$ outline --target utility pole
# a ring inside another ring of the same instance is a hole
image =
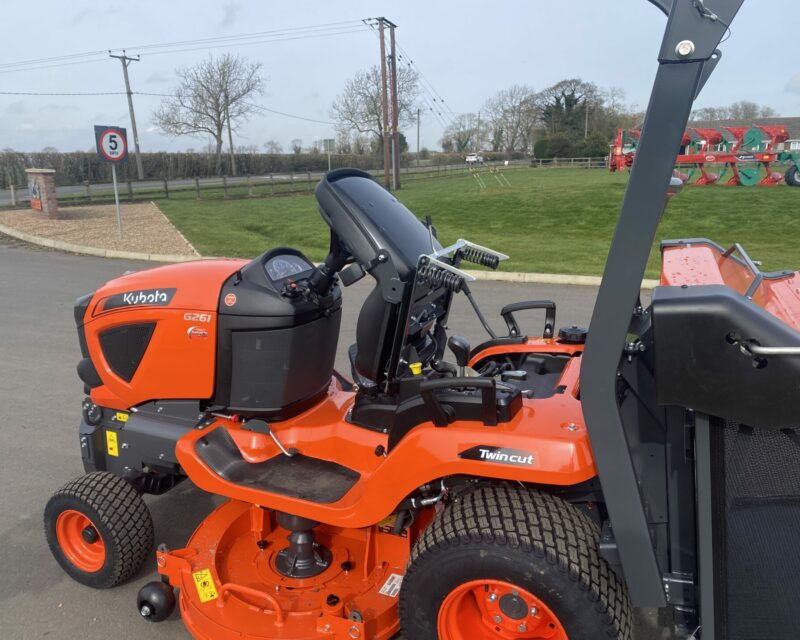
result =
[[[382,140],[384,161],[384,187],[390,189],[390,160],[389,137],[389,114],[387,90],[387,78],[385,42],[384,31],[384,18],[378,18],[379,24],[379,32],[381,63],[382,106],[383,126],[383,136]]]
[[[393,155],[394,181],[394,188],[398,190],[401,186],[400,181],[400,150],[399,127],[399,103],[397,81],[398,81],[397,60],[395,37],[395,32],[396,24],[384,19],[388,23],[390,30],[391,87],[392,125]]]
[[[225,103],[227,127],[229,142],[229,148],[231,171],[232,176],[236,176],[236,171],[234,149],[232,137],[231,121],[229,111],[229,100],[227,90],[225,96]]]
[[[417,143],[416,148],[417,152],[416,155],[417,165],[419,168],[420,160],[420,107],[417,110]]]
[[[132,93],[129,80],[128,67],[131,62],[136,61],[140,61],[140,57],[128,57],[123,49],[123,55],[113,55],[109,50],[109,57],[119,59],[122,64],[130,117],[133,136],[137,170],[138,179],[142,180],[144,176],[137,128],[132,97]]]

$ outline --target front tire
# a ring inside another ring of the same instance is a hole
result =
[[[140,568],[152,549],[154,542],[154,533],[151,515],[139,493],[122,478],[106,472],[92,472],[68,483],[53,495],[47,503],[44,514],[45,532],[48,544],[55,558],[68,575],[80,583],[90,587],[101,589],[113,587],[134,575]]]
[[[505,485],[483,485],[461,495],[440,512],[415,545],[400,595],[400,613],[403,637],[421,640],[487,640],[497,638],[541,640],[631,640],[631,609],[625,586],[598,553],[598,528],[574,507],[546,493]]]

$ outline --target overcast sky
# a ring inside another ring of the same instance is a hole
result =
[[[656,67],[656,58],[664,23],[662,15],[645,0],[481,0],[330,1],[182,0],[139,0],[127,3],[39,0],[33,6],[14,0],[0,0],[4,28],[0,43],[0,64],[98,50],[308,26],[384,15],[398,24],[397,39],[453,113],[476,112],[490,95],[517,82],[539,90],[565,77],[580,77],[604,87],[621,86],[629,103],[644,108]],[[732,38],[722,46],[724,57],[696,106],[715,106],[746,99],[769,105],[782,115],[800,116],[800,58],[797,54],[797,0],[747,0],[733,27]],[[268,90],[259,101],[268,108],[318,120],[329,120],[330,105],[348,77],[379,60],[377,37],[366,31],[323,38],[293,40],[214,49],[213,54],[229,51],[263,63]],[[88,97],[19,96],[0,95],[0,148],[35,151],[51,145],[61,150],[92,149],[94,124],[129,125],[125,95]],[[100,92],[125,90],[119,61],[107,59],[91,63],[16,72],[0,72],[0,92]],[[305,143],[332,136],[334,127],[266,113],[243,125],[234,142],[258,146],[273,138],[288,148],[290,139],[301,138]],[[174,70],[210,54],[207,50],[147,56],[130,68],[133,91],[168,93],[179,82]],[[151,124],[158,97],[134,96],[143,151],[203,149],[208,140],[164,137]],[[435,115],[422,113],[422,145],[437,149],[442,127]]]

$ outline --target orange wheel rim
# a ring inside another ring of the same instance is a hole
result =
[[[565,629],[551,609],[530,592],[503,581],[489,580],[477,580],[460,585],[446,596],[440,608],[438,618],[438,635],[441,640],[495,640],[499,638],[511,640],[569,640]]]
[[[68,560],[77,568],[88,573],[94,573],[102,569],[105,563],[106,555],[106,549],[103,539],[90,519],[80,512],[75,510],[66,510],[59,515],[55,527],[57,540],[60,548]]]

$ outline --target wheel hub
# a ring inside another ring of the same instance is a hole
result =
[[[487,580],[477,580],[460,585],[445,598],[439,611],[438,628],[439,636],[457,640],[493,640],[498,638],[510,640],[569,640],[565,630],[556,616],[544,602],[530,592],[503,581]]]
[[[501,612],[508,617],[515,620],[520,620],[526,617],[528,613],[527,606],[523,599],[519,597],[518,592],[515,591],[509,594],[505,594],[499,600]]]
[[[81,533],[82,537],[87,544],[92,544],[96,543],[99,539],[99,535],[97,531],[93,526],[89,525],[84,528]]]
[[[55,530],[59,545],[64,554],[72,564],[80,570],[89,573],[99,572],[103,567],[106,559],[106,550],[105,545],[96,528],[89,518],[79,511],[70,509],[62,512],[56,522]]]

